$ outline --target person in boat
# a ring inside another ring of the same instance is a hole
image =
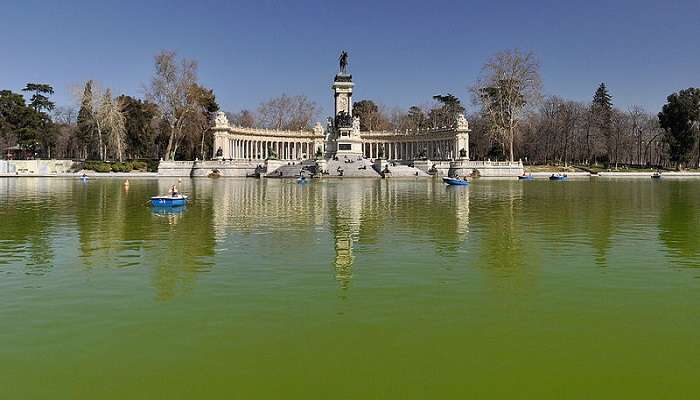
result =
[[[170,189],[170,193],[172,197],[175,197],[179,195],[179,193],[176,187],[176,185],[172,185],[172,187]]]

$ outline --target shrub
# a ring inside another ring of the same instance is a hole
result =
[[[83,163],[83,169],[88,170],[90,170],[98,172],[110,172],[112,169],[111,164],[100,161],[87,161]]]
[[[142,161],[133,161],[129,163],[131,164],[131,170],[137,170],[142,171],[147,169],[148,168],[148,164],[146,162]]]
[[[111,170],[114,172],[130,172],[133,168],[132,164],[129,162],[123,163],[125,162],[116,162],[111,164]]]
[[[147,163],[147,171],[150,172],[158,172],[159,162],[158,160],[148,160]]]

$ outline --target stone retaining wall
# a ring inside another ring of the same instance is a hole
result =
[[[169,177],[205,177],[212,173],[218,172],[219,175],[225,177],[245,177],[255,174],[256,168],[265,166],[264,162],[238,160],[220,161],[214,160],[212,161],[161,161],[158,170],[158,176]]]
[[[76,163],[71,160],[0,160],[0,174],[31,175],[48,175],[63,174],[71,172]]]
[[[479,175],[483,177],[516,177],[521,175],[525,172],[522,163],[518,162],[479,161],[461,160],[457,160],[450,163],[449,174],[450,176],[463,175],[470,175],[474,170],[478,171]]]

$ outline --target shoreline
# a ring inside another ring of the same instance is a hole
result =
[[[102,179],[125,178],[147,179],[145,178],[163,178],[167,179],[180,178],[232,179],[271,179],[275,180],[294,179],[294,178],[259,177],[231,176],[221,176],[217,178],[211,178],[207,176],[182,176],[163,174],[156,172],[113,172],[107,173],[91,172],[93,173],[84,172],[89,179],[97,178]],[[588,172],[570,172],[565,174],[571,179],[596,178],[640,178],[649,179],[655,174],[652,172],[601,172],[597,174],[593,174]],[[74,173],[34,174],[14,174],[0,173],[0,179],[7,178],[80,178],[84,173]],[[403,176],[390,177],[386,178],[378,177],[353,177],[325,176],[327,177],[316,178],[312,181],[320,180],[367,179],[410,179],[419,180],[439,178],[431,176],[427,177]],[[662,178],[700,178],[700,172],[669,171],[660,173]],[[535,179],[547,179],[553,174],[562,174],[557,171],[538,172],[527,173]],[[481,176],[476,179],[487,179],[513,179],[517,180],[517,177],[509,176]]]

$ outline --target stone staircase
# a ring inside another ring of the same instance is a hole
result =
[[[389,165],[389,169],[390,173],[389,177],[429,177],[430,175],[423,171],[417,168],[406,165],[395,164],[395,166]]]
[[[376,178],[382,176],[373,169],[373,164],[370,160],[362,158],[360,159],[356,156],[338,156],[336,160],[331,159],[327,161],[327,169],[329,177],[336,177],[340,176],[347,177],[371,177]],[[339,169],[343,171],[341,176]]]
[[[273,171],[269,171],[265,176],[275,178],[295,178],[299,176],[301,170],[303,169],[307,176],[312,173],[315,173],[317,167],[315,161],[311,160],[305,160],[300,162],[298,161],[293,162],[289,162],[289,165],[283,165],[279,167]]]

